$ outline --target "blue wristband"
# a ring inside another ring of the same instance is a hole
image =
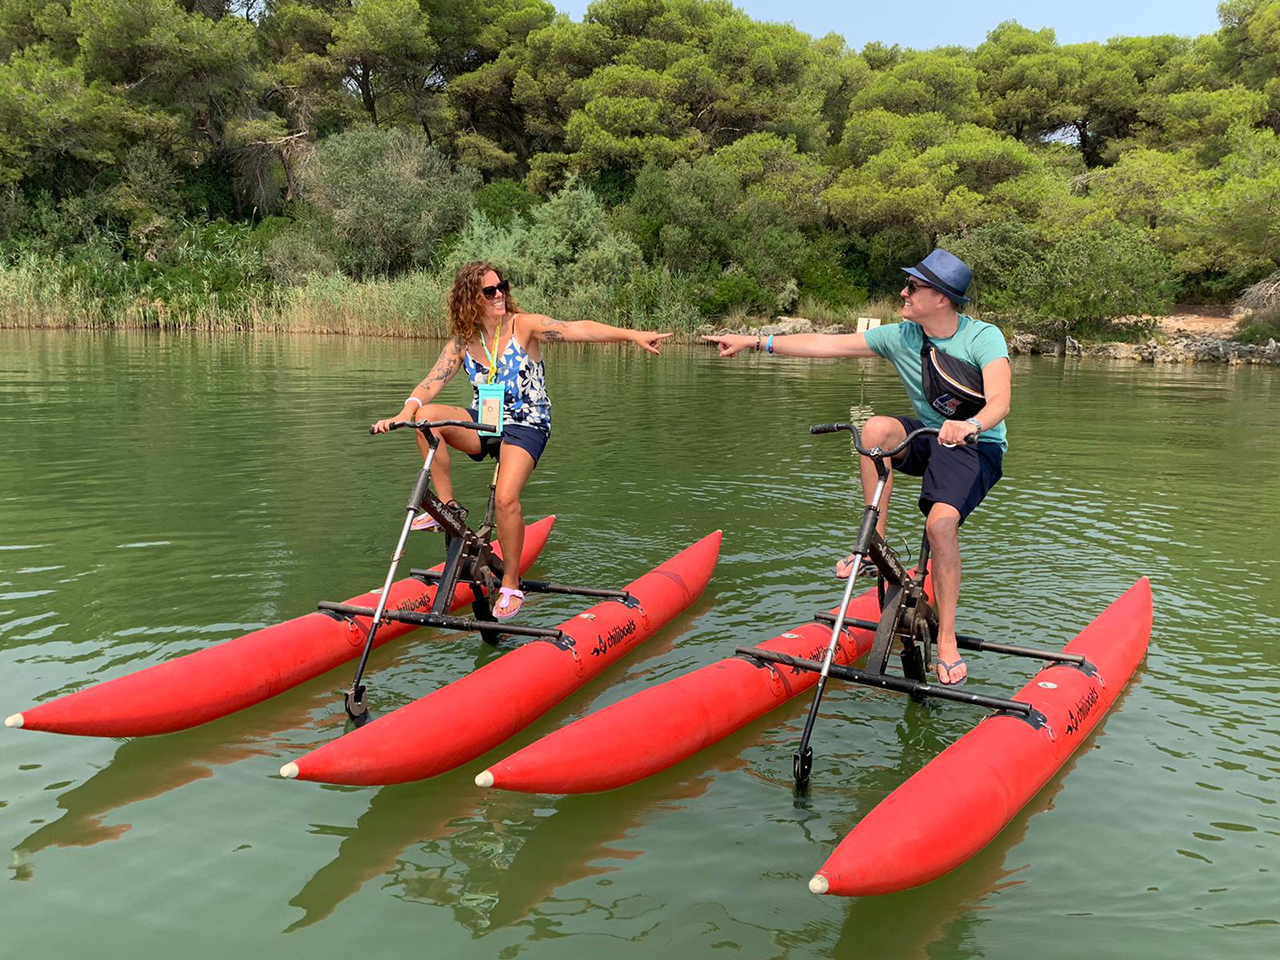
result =
[[[774,334],[771,333],[768,337],[766,343],[766,352],[770,354],[774,353],[773,346]]]

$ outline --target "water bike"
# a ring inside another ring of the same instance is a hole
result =
[[[209,722],[264,701],[361,656],[363,669],[370,645],[380,646],[407,634],[419,625],[404,618],[386,619],[378,630],[371,618],[323,610],[266,627],[53,699],[7,717],[6,726],[47,732],[108,737],[136,737],[174,732]],[[360,610],[381,606],[390,612],[458,609],[479,599],[469,582],[456,583],[459,566],[454,563],[456,590],[438,590],[445,565],[417,571],[398,581],[385,580],[381,589],[361,594],[337,606]],[[556,519],[551,515],[526,527],[522,554],[518,561],[522,573],[530,567],[544,548]],[[483,551],[469,541],[465,552],[460,544],[454,553],[483,557],[499,570],[502,559],[497,544],[484,544]],[[461,515],[450,511],[449,527],[460,534],[455,524]],[[397,557],[403,552],[403,538],[396,551]]]
[[[446,536],[446,562],[439,573],[417,572],[439,584],[435,605],[427,612],[398,610],[381,601],[373,609],[351,604],[321,603],[322,611],[341,617],[368,618],[368,634],[357,672],[344,701],[357,729],[281,767],[283,778],[352,785],[378,785],[421,780],[448,771],[480,755],[516,733],[685,610],[705,589],[718,558],[721,534],[715,531],[618,591],[520,579],[521,589],[527,592],[584,595],[603,601],[552,629],[522,626],[495,620],[487,597],[502,581],[502,560],[487,544],[494,522],[497,467],[491,480],[485,521],[476,532],[465,527],[465,512],[455,504],[443,504],[428,487],[431,466],[440,440],[433,430],[448,425],[486,431],[487,426],[466,421],[437,421],[420,423],[396,422],[390,428],[413,427],[422,431],[429,449],[414,486],[386,580],[392,581],[416,512],[424,510],[439,523]],[[478,631],[486,641],[495,645],[505,635],[528,637],[530,642],[366,726],[368,716],[363,671],[382,622],[410,624],[463,632]],[[450,615],[443,599],[462,586],[471,589],[473,620]]]
[[[418,474],[383,587],[341,603],[321,602],[318,611],[207,647],[36,705],[5,720],[8,727],[78,735],[132,737],[162,734],[186,729],[255,705],[359,657],[357,675],[343,697],[349,714],[368,720],[365,674],[370,651],[421,626],[477,630],[487,642],[496,643],[505,635],[528,637],[532,642],[469,676],[467,689],[501,676],[507,698],[527,687],[532,692],[520,702],[527,712],[555,691],[562,691],[546,708],[649,636],[694,601],[705,587],[718,556],[718,531],[622,590],[601,590],[522,580],[523,590],[548,593],[575,593],[606,600],[556,630],[497,623],[486,598],[501,580],[505,559],[492,541],[495,485],[491,483],[485,521],[476,532],[467,528],[465,507],[441,503],[428,489],[430,467],[439,439],[433,429],[454,421],[397,424],[423,431],[430,453]],[[446,562],[395,581],[414,511],[425,508],[442,525],[446,536]],[[545,546],[555,519],[551,516],[527,526],[518,569],[526,572]],[[546,645],[564,654],[569,666],[537,656]],[[474,619],[451,618],[450,613],[470,604]],[[501,725],[475,724],[488,737]],[[516,674],[523,662],[531,671],[527,677]]]
[[[317,607],[322,613],[355,622],[356,618],[367,618],[367,632],[356,673],[344,697],[345,712],[359,726],[369,719],[364,673],[381,624],[398,623],[462,632],[478,632],[485,642],[496,646],[505,635],[559,640],[561,631],[504,623],[499,627],[489,599],[503,582],[503,560],[490,542],[495,526],[497,481],[501,464],[495,463],[483,522],[475,532],[466,524],[467,510],[456,502],[443,503],[430,488],[431,468],[441,440],[436,431],[442,427],[459,427],[485,434],[493,432],[490,424],[458,420],[394,421],[388,429],[411,428],[420,431],[429,449],[413,486],[403,523],[376,606],[323,601]],[[445,537],[445,559],[442,570],[414,570],[410,574],[437,587],[432,604],[427,611],[389,607],[388,600],[415,516],[424,511],[438,524]],[[520,589],[525,592],[565,594],[614,599],[628,606],[636,606],[636,599],[624,591],[565,585],[521,578]],[[451,601],[461,584],[469,588],[473,618],[451,616]]]
[[[832,678],[907,694],[919,700],[930,698],[949,700],[1009,713],[1037,728],[1045,726],[1046,718],[1029,703],[956,690],[954,686],[930,682],[938,620],[924,587],[930,552],[929,534],[923,532],[915,571],[910,574],[878,531],[881,499],[889,476],[888,460],[905,451],[917,436],[937,436],[938,429],[922,427],[910,432],[899,444],[887,450],[862,447],[857,427],[850,423],[813,425],[809,432],[818,435],[849,431],[855,451],[873,462],[878,480],[869,503],[865,506],[853,552],[854,562],[838,614],[818,614],[817,620],[831,623],[832,633],[822,662],[773,651],[738,648],[736,653],[766,662],[818,674],[818,681],[798,749],[793,756],[793,779],[798,793],[808,789],[814,756],[810,742],[828,679]],[[833,663],[856,578],[868,561],[877,569],[878,621],[859,621],[852,625],[875,632],[865,670]],[[975,637],[957,635],[957,645],[964,650],[998,653],[1069,664],[1090,671],[1084,656],[990,642]],[[898,644],[901,676],[887,673],[894,644]]]
[[[913,433],[891,450],[863,447],[853,424],[828,424],[810,428],[816,435],[848,430],[857,451],[873,460],[879,480],[862,518],[855,544],[855,566],[839,606],[756,647],[738,647],[735,656],[651,687],[550,734],[484,770],[475,778],[478,785],[536,793],[583,793],[618,788],[676,764],[812,687],[816,690],[791,771],[798,791],[808,788],[814,758],[810,744],[825,683],[831,677],[910,695],[970,704],[995,711],[910,778],[861,821],[809,882],[814,893],[853,895],[893,892],[929,881],[958,866],[992,840],[1081,744],[1127,683],[1145,653],[1152,624],[1151,589],[1144,576],[1060,651],[1029,648],[960,636],[961,649],[1028,657],[1048,664],[1012,698],[990,697],[928,682],[937,624],[930,602],[929,543],[924,536],[915,570],[906,570],[876,529],[888,460],[928,428]],[[877,587],[852,597],[856,575],[867,561],[877,568]],[[887,671],[895,644],[900,648],[901,675]],[[861,671],[851,665],[865,656],[868,662]]]

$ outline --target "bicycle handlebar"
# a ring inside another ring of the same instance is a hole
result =
[[[478,431],[491,431],[494,425],[472,421],[450,420],[442,420],[440,421],[393,421],[388,426],[388,430],[395,430],[404,427],[409,427],[423,431],[433,428],[448,426],[455,426]],[[376,435],[376,431],[372,427],[368,430],[371,435]]]
[[[846,423],[828,423],[813,425],[810,428],[810,433],[816,435],[837,432],[843,429],[849,429],[853,425]]]
[[[901,443],[889,450],[881,450],[877,448],[868,449],[862,446],[858,429],[853,423],[829,423],[810,426],[810,433],[816,435],[831,433],[847,430],[852,434],[852,442],[858,453],[873,458],[892,457],[903,451],[915,437],[923,435],[937,435],[940,431],[936,428],[922,427],[907,434]],[[977,430],[965,437],[965,444],[976,442]]]

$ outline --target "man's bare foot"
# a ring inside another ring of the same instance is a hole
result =
[[[967,678],[967,666],[963,658],[957,656],[953,661],[948,661],[939,656],[937,663],[937,674],[939,682],[945,686],[957,686],[963,684]]]

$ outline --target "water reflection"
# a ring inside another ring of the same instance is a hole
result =
[[[854,948],[871,956],[901,957],[905,960],[930,957],[940,948],[948,957],[964,958],[984,956],[972,934],[983,921],[983,903],[1022,881],[1017,876],[1028,868],[1026,862],[1008,865],[1015,849],[1025,840],[1032,818],[1051,809],[1079,760],[1093,748],[1108,721],[1123,709],[1128,693],[1122,695],[1099,725],[1057,773],[986,847],[958,868],[922,887],[882,896],[852,899],[835,950],[835,956],[849,956]],[[906,745],[923,747],[924,756],[934,756],[948,745],[937,738],[937,726],[920,710],[910,710],[900,730]],[[908,777],[916,771],[904,771]]]
[[[356,893],[369,881],[386,875],[395,876],[402,867],[401,855],[415,843],[426,840],[429,847],[437,847],[464,828],[456,822],[472,818],[479,800],[473,785],[469,791],[463,778],[452,775],[421,783],[382,788],[375,793],[366,811],[349,830],[334,827],[316,828],[312,832],[344,835],[335,858],[321,868],[289,902],[289,906],[301,908],[305,914],[285,928],[284,933],[290,933],[327,919],[342,902]],[[432,868],[423,870],[422,877],[434,873]]]
[[[707,791],[718,774],[741,766],[737,758],[724,758],[720,763],[691,777],[665,774],[610,794],[610,817],[591,816],[600,798],[591,795],[558,798],[550,812],[507,797],[490,802],[486,817],[459,831],[449,844],[453,864],[442,867],[408,861],[396,872],[394,884],[404,900],[452,906],[456,919],[479,937],[523,921],[534,939],[557,935],[563,918],[595,911],[617,918],[620,910],[633,919],[638,904],[576,896],[567,900],[556,896],[557,891],[580,880],[610,874],[644,853],[627,844],[630,836],[648,822],[684,808]],[[440,845],[432,843],[422,853],[441,855]],[[609,883],[596,888],[607,895]]]
[[[130,823],[106,824],[108,814],[138,802],[153,799],[214,775],[215,769],[253,758],[262,758],[264,776],[279,766],[269,761],[295,748],[288,732],[312,727],[318,719],[328,728],[343,721],[333,688],[347,671],[343,668],[327,677],[322,677],[247,710],[186,731],[122,742],[108,764],[88,779],[57,796],[57,806],[64,814],[42,825],[14,847],[12,862],[15,879],[30,880],[34,874],[33,856],[46,848],[84,847],[120,839],[131,827]],[[396,667],[414,655],[401,644],[379,650],[380,658],[389,658],[389,663],[376,663],[377,668]]]
[[[973,933],[984,920],[982,909],[985,901],[1017,883],[1027,865],[1005,866],[1013,850],[1024,840],[1031,818],[1053,808],[1053,801],[1076,762],[1072,759],[1013,820],[999,836],[964,865],[925,886],[882,897],[859,898],[850,902],[833,956],[867,955],[920,960],[942,953],[953,958],[983,957],[984,953]]]
[[[345,836],[334,859],[317,871],[289,904],[304,909],[304,916],[290,924],[284,932],[292,932],[330,917],[340,904],[371,880],[387,875],[403,879],[408,871],[417,885],[435,889],[446,882],[436,867],[408,864],[407,849],[422,840],[425,852],[439,857],[451,837],[471,831],[487,832],[489,822],[472,816],[484,797],[472,781],[475,771],[484,769],[484,757],[461,769],[420,783],[377,789],[368,807],[351,828],[329,827],[317,831]],[[711,606],[705,596],[671,622],[656,638],[640,646],[631,656],[606,670],[596,682],[574,693],[553,710],[554,721],[583,712],[598,694],[596,687],[620,683],[626,675],[643,675],[647,661],[667,653],[675,639],[690,630]],[[547,731],[545,722],[496,749],[492,756],[504,756]],[[477,667],[501,654],[500,648],[477,653]],[[471,824],[456,823],[471,817]],[[458,857],[458,864],[470,861]],[[465,835],[456,842],[465,844]]]

